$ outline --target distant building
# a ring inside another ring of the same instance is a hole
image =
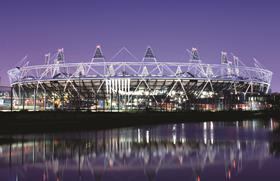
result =
[[[11,102],[11,97],[10,92],[11,94],[11,88],[7,86],[0,86],[0,109],[1,111],[6,110],[10,110]]]
[[[46,54],[45,60],[45,64],[29,66],[28,63],[10,70],[8,72],[14,97],[14,109],[45,110],[54,110],[58,109],[67,110],[85,110],[110,112],[113,111],[136,111],[140,110],[155,111],[170,111],[203,110],[217,111],[222,110],[255,110],[266,109],[270,107],[267,101],[267,93],[269,92],[272,75],[272,72],[262,67],[259,62],[255,60],[254,67],[246,67],[236,56],[228,57],[226,52],[221,52],[221,61],[217,64],[213,64],[203,63],[196,48],[192,48],[189,52],[190,56],[188,61],[180,62],[174,62],[158,61],[151,47],[148,47],[142,60],[135,61],[135,57],[125,47],[121,51],[125,51],[131,56],[133,60],[127,60],[107,61],[102,52],[100,46],[97,46],[92,59],[88,62],[68,63],[65,61],[63,49],[59,49],[57,53],[53,56]]]
[[[280,111],[280,93],[271,93],[268,98],[268,103],[272,106],[270,107],[274,110],[276,110]]]

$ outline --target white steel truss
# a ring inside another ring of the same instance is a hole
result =
[[[203,63],[199,58],[197,48],[190,49],[190,62],[174,62],[158,61],[151,47],[148,47],[142,60],[135,61],[136,57],[126,48],[122,48],[110,61],[106,61],[99,45],[97,46],[93,58],[87,62],[67,63],[65,61],[63,49],[59,50],[52,60],[50,54],[45,54],[45,65],[29,65],[28,63],[9,70],[8,75],[10,80],[11,86],[21,88],[25,85],[28,87],[42,88],[46,93],[47,89],[46,84],[53,86],[65,92],[71,86],[79,95],[79,89],[84,85],[91,87],[86,94],[91,93],[95,95],[100,92],[108,95],[113,94],[123,95],[127,96],[127,104],[132,100],[131,96],[145,94],[153,99],[157,103],[164,103],[167,98],[174,95],[183,96],[188,99],[190,95],[194,95],[199,98],[205,90],[212,92],[218,92],[225,89],[223,85],[228,85],[228,89],[235,94],[240,93],[244,94],[251,93],[268,93],[272,77],[272,72],[266,69],[256,60],[254,68],[246,66],[235,56],[233,56],[233,62],[229,61],[226,51],[221,53],[221,64],[211,64]],[[121,52],[127,52],[132,59],[127,61],[111,61]],[[156,98],[157,94],[162,96],[161,101]],[[145,90],[142,94],[138,89]],[[59,85],[54,86],[58,81]]]

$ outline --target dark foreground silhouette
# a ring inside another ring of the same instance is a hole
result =
[[[275,111],[236,111],[214,112],[200,112],[196,111],[184,112],[136,112],[132,113],[100,112],[97,113],[93,112],[69,112],[55,111],[53,112],[0,112],[0,117],[1,123],[0,130],[0,134],[11,133],[49,132],[64,131],[72,131],[89,130],[106,129],[124,127],[132,126],[151,125],[166,123],[190,122],[213,121],[236,121],[240,120],[264,118],[279,117],[279,112]]]

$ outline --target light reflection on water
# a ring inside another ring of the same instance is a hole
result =
[[[257,179],[264,180],[260,176],[272,177],[279,176],[278,169],[273,167],[280,166],[280,160],[276,157],[279,153],[280,146],[278,138],[279,134],[279,124],[275,119],[260,121],[215,122],[185,123],[145,127],[126,128],[91,132],[33,135],[22,135],[2,136],[0,150],[0,180],[70,180],[137,180],[170,180],[176,178],[176,180],[240,180]]]

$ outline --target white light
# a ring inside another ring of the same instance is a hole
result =
[[[210,138],[211,144],[214,144],[214,134],[213,129],[210,134]]]
[[[149,131],[147,129],[146,134],[146,142],[149,143]]]
[[[203,132],[204,144],[207,144],[207,131],[205,129]]]
[[[141,133],[139,128],[137,131],[137,140],[139,144],[141,141]]]
[[[213,130],[214,126],[212,120],[210,123],[210,129]]]
[[[237,140],[237,147],[239,151],[241,148],[240,140]]]
[[[176,144],[177,136],[176,138],[176,134],[177,133],[173,134],[172,140],[173,138],[173,144]]]
[[[207,128],[207,122],[203,122],[203,129],[206,130]]]

